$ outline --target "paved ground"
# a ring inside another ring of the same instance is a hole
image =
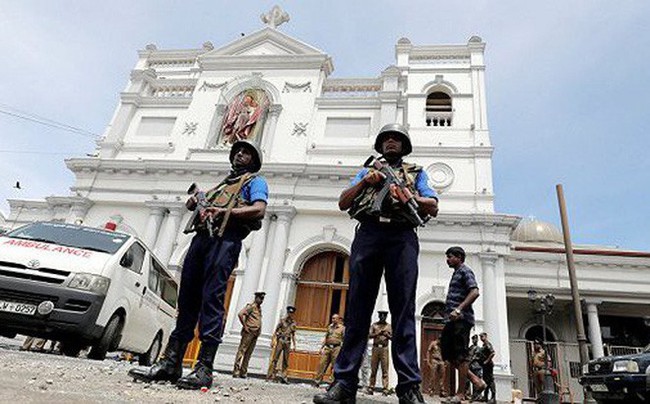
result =
[[[280,385],[253,378],[245,380],[233,378],[225,374],[220,374],[217,378],[218,385],[206,392],[181,391],[168,384],[152,384],[136,383],[127,376],[127,371],[135,366],[126,362],[109,359],[102,361],[95,361],[82,358],[72,358],[49,354],[17,351],[22,340],[16,339],[12,340],[0,337],[0,403],[116,403],[133,402],[158,403],[162,404],[187,402],[210,403],[218,402],[229,403],[249,402],[282,404],[287,403],[310,403],[317,389],[305,384]],[[397,403],[397,397],[370,396],[359,393],[357,403]],[[426,396],[427,403],[438,403],[438,401]]]

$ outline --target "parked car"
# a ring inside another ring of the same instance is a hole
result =
[[[591,361],[583,367],[583,375],[578,381],[591,392],[594,399],[600,403],[617,401],[625,403],[640,402],[650,402],[650,344],[644,348],[642,353],[628,355],[603,357]]]
[[[57,222],[35,222],[0,236],[0,335],[12,337],[19,333],[63,342],[62,350],[65,355],[75,356],[84,348],[90,346],[89,358],[102,360],[108,351],[121,350],[138,354],[142,365],[149,365],[157,359],[164,341],[172,330],[176,317],[177,284],[173,277],[139,238],[124,233]]]

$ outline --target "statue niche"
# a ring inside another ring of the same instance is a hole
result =
[[[259,144],[261,139],[263,129],[270,105],[270,101],[265,91],[261,89],[248,89],[239,93],[228,105],[226,109],[219,133],[218,144],[231,144],[238,140],[242,140],[246,139]]]

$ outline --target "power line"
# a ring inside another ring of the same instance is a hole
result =
[[[32,122],[57,129],[65,131],[82,136],[95,139],[99,137],[99,135],[84,129],[79,128],[42,117],[38,115],[20,110],[4,104],[0,104],[0,113]]]

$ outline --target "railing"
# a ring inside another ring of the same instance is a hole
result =
[[[452,125],[452,118],[453,114],[450,112],[426,112],[426,126],[433,127],[448,127]]]

